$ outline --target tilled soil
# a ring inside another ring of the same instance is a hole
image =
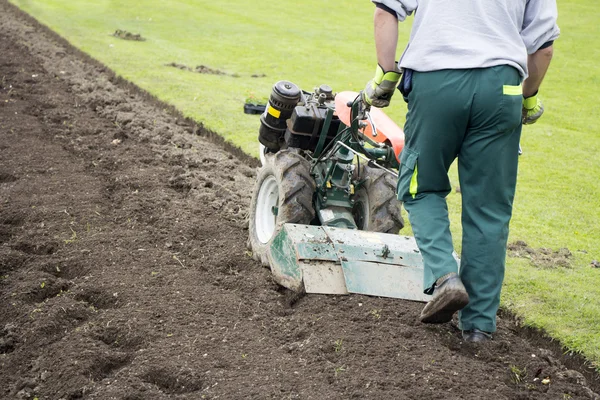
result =
[[[483,347],[464,344],[454,323],[428,327],[417,321],[422,304],[361,296],[293,296],[272,282],[269,271],[252,260],[246,249],[248,207],[257,163],[226,150],[203,130],[114,76],[109,70],[83,56],[52,33],[0,0],[0,397],[4,399],[302,399],[598,399],[596,376],[564,366],[576,363],[555,348],[540,348],[540,338],[524,335],[511,318],[501,319],[495,341]]]

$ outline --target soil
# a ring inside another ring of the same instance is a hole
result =
[[[165,65],[171,67],[192,72],[204,74],[223,75],[228,75],[234,77],[240,77],[236,74],[228,74],[220,70],[214,69],[203,65],[199,65],[194,68],[192,68],[184,64],[172,62]],[[257,77],[256,75],[252,77]]]
[[[532,266],[543,269],[551,269],[560,267],[565,268],[572,268],[571,262],[572,254],[568,248],[563,248],[556,250],[545,248],[534,249],[528,246],[526,242],[522,241],[516,241],[508,245],[508,256],[525,258],[529,259]]]
[[[139,41],[144,41],[147,40],[140,35],[142,34],[134,34],[130,32],[123,30],[118,29],[113,33],[113,37],[114,36],[124,40]]]
[[[252,259],[246,250],[248,209],[257,163],[224,145],[210,133],[128,84],[4,1],[0,0],[0,361],[0,398],[5,399],[364,399],[597,399],[598,379],[572,355],[562,355],[560,347],[522,329],[511,316],[500,318],[496,340],[482,347],[464,344],[455,323],[427,327],[417,321],[423,304],[354,295],[347,296],[291,295],[272,282],[270,272]]]

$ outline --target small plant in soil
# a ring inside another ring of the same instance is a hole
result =
[[[512,382],[516,385],[518,385],[522,383],[526,376],[526,367],[521,370],[518,366],[514,365],[510,365],[509,368]]]
[[[341,352],[343,347],[343,339],[339,339],[334,342],[334,351],[337,353]]]
[[[342,366],[336,367],[334,370],[334,376],[336,377],[343,372],[347,371],[346,370],[346,368],[343,364]]]
[[[69,227],[72,233],[70,239],[68,239],[64,240],[65,244],[69,244],[75,242],[76,238],[77,240],[77,235],[76,231],[75,231],[70,227]]]

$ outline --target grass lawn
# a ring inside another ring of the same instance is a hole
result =
[[[360,90],[372,75],[376,64],[372,34],[372,5],[369,1],[341,3],[327,0],[283,1],[260,4],[239,0],[220,2],[177,0],[166,2],[143,0],[120,2],[108,0],[71,1],[65,0],[10,0],[15,4],[121,75],[215,131],[250,154],[256,154],[258,116],[242,114],[243,104],[248,97],[267,98],[272,84],[281,79],[290,80],[306,90],[325,82],[337,91]],[[561,0],[559,4],[559,23],[563,34],[555,45],[555,57],[540,93],[546,106],[546,113],[539,123],[523,128],[523,148],[510,242],[523,241],[536,251],[529,258],[509,257],[502,305],[522,318],[525,324],[541,328],[566,345],[570,350],[583,353],[600,369],[600,269],[591,267],[591,261],[600,259],[600,195],[598,180],[600,176],[600,129],[597,124],[599,93],[600,36],[595,35],[600,6],[595,0]],[[456,246],[460,248],[460,195],[453,193],[448,198]],[[569,248],[568,266],[540,262],[537,255]],[[386,113],[402,124],[406,107],[398,96]],[[192,68],[202,65],[225,74],[202,74],[171,67],[170,63],[182,64]],[[126,41],[111,35],[118,29],[141,34],[146,41]],[[402,48],[410,28],[410,22],[401,25],[400,40]],[[450,173],[456,186],[458,179],[454,168]]]

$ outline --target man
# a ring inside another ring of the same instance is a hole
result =
[[[408,104],[405,128],[406,141],[401,156],[401,169],[398,184],[398,198],[404,202],[425,266],[424,288],[433,297],[420,314],[423,323],[441,323],[450,321],[454,313],[459,310],[459,322],[465,342],[484,342],[490,340],[496,329],[496,317],[504,275],[506,248],[516,182],[521,125],[533,123],[542,115],[543,107],[537,93],[552,57],[552,45],[558,34],[556,0],[372,0],[376,6],[374,24],[378,65],[376,75],[362,93],[364,102],[377,107],[386,107],[402,75],[395,63],[399,22],[415,11],[415,18],[409,42],[398,64],[404,72],[399,88]],[[457,157],[462,199],[462,222],[463,232],[460,271],[454,258],[446,200],[451,188],[447,173],[450,166]]]

